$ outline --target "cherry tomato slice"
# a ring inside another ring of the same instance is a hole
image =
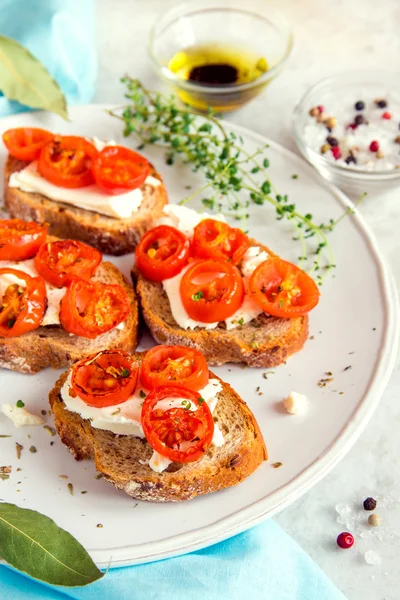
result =
[[[314,280],[303,271],[293,264],[278,258],[270,258],[255,269],[249,281],[249,291],[262,310],[271,315],[283,318],[292,318],[306,314],[318,304],[320,293]]]
[[[121,194],[134,189],[140,188],[144,183],[150,171],[150,166],[147,160],[141,155],[125,147],[119,146],[107,146],[99,153],[93,162],[92,171],[96,184],[106,192],[113,195]]]
[[[105,350],[99,353],[94,354],[78,362],[73,366],[71,379],[72,395],[76,395],[90,406],[101,408],[118,404],[125,402],[134,393],[138,377],[138,367],[134,357],[121,350]]]
[[[224,259],[232,263],[233,265],[237,265],[243,257],[250,244],[246,235],[242,230],[235,228],[231,228],[228,224],[212,219],[205,219],[198,224],[195,228],[192,243],[192,251],[194,256],[205,259],[208,258],[217,260]]]
[[[46,309],[47,300],[45,283],[43,277],[32,277],[16,269],[8,268],[4,268],[0,270],[0,283],[3,278],[12,276],[23,282],[21,283],[17,282],[2,286],[4,290],[0,303],[0,336],[9,338],[19,336],[30,331],[34,330],[40,326]]]
[[[10,155],[17,159],[30,162],[38,159],[42,148],[48,142],[54,137],[51,132],[38,128],[28,128],[22,127],[8,130],[3,134],[3,141]]]
[[[34,257],[40,246],[45,242],[47,234],[47,230],[46,226],[40,225],[33,222],[25,222],[19,219],[12,219],[8,220],[0,220],[0,260],[17,261],[25,260]]]
[[[135,255],[136,265],[139,270],[145,278],[154,281],[160,281],[171,278],[178,274],[186,264],[189,256],[190,242],[180,231],[172,227],[165,225],[161,225],[147,232],[142,238],[136,249]]]
[[[239,270],[229,263],[205,260],[191,265],[181,279],[180,288],[181,299],[185,309],[190,318],[200,322],[209,323],[222,321],[234,314],[241,306],[244,296],[244,284]]]
[[[205,357],[199,351],[181,346],[174,346],[160,345],[153,348],[146,353],[142,362],[140,370],[140,378],[144,386],[150,390],[160,386],[171,386],[181,385],[188,389],[198,391],[207,385],[209,378],[208,368]]]
[[[101,252],[81,242],[73,240],[59,240],[61,241],[47,242],[41,246],[35,258],[35,267],[39,274],[43,276],[46,281],[59,288],[67,285],[73,279],[77,277],[84,279],[89,279],[94,273],[102,258]]]
[[[130,311],[130,305],[125,290],[119,285],[104,284],[99,282],[89,282],[82,279],[74,279],[68,286],[66,292],[61,301],[60,308],[60,321],[62,326],[67,332],[90,339],[95,339],[98,335],[108,332],[126,319]]]
[[[211,445],[214,429],[214,421],[210,410],[206,402],[200,397],[198,393],[180,386],[164,386],[153,389],[147,396],[143,404],[141,418],[143,430],[148,442],[156,452],[174,462],[185,463],[193,462],[201,458]],[[166,409],[156,405],[167,399],[177,399],[178,406]]]
[[[45,145],[41,150],[38,162],[38,170],[41,176],[56,186],[68,188],[78,188],[85,187],[94,183],[94,179],[91,170],[93,159],[97,156],[98,152],[93,144],[84,138],[77,136],[55,136],[52,140]]]

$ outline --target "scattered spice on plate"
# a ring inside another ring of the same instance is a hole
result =
[[[25,405],[23,401],[22,400],[18,400],[16,403],[16,406],[19,408],[23,408]]]
[[[0,438],[10,438],[13,436],[9,435],[6,435],[2,434],[1,436],[0,434]]]
[[[370,497],[369,497],[365,499],[363,503],[364,510],[369,511],[374,511],[377,505],[377,501],[374,498]]]
[[[10,477],[10,475],[5,473],[0,473],[0,480],[8,480]]]
[[[81,491],[81,494],[85,494],[88,492],[86,491]]]
[[[35,453],[37,452],[37,448],[36,447],[32,445],[33,446],[30,446],[29,450],[31,453]]]
[[[369,515],[368,520],[368,524],[374,527],[376,527],[380,525],[381,521],[381,519],[377,514],[373,513],[374,514]]]
[[[103,528],[103,524],[99,523],[95,526],[98,528]]]
[[[279,468],[284,465],[282,464],[284,463],[277,461],[279,462],[273,462],[271,466],[275,469]]]
[[[352,534],[348,532],[341,532],[337,538],[337,544],[340,548],[344,549],[348,549],[352,547],[354,543],[354,538]]]
[[[48,425],[44,425],[43,428],[44,429],[50,434],[48,435],[55,436],[56,432],[54,428],[53,428]]]
[[[59,478],[66,479],[68,479],[68,476],[66,475],[59,475]]]
[[[0,473],[7,474],[11,473],[12,471],[12,467],[10,466],[4,466],[0,467]]]
[[[23,446],[21,444],[17,443],[16,444],[16,449],[17,459],[19,460],[21,458],[21,454],[23,449]]]
[[[54,445],[54,441],[51,441],[50,444],[50,446],[53,446]]]
[[[347,371],[351,369],[352,369],[352,365],[350,365],[346,366],[343,370],[343,371]]]
[[[68,483],[67,487],[68,487],[70,494],[73,495],[73,485],[72,483]]]
[[[98,480],[98,479],[102,478],[102,475],[103,474],[99,473],[93,477]]]
[[[41,412],[42,415],[45,416],[47,415],[47,411],[44,409],[42,409]]]

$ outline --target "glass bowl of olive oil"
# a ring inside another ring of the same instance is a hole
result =
[[[190,0],[171,10],[158,19],[150,33],[149,46],[150,57],[158,73],[172,84],[182,101],[200,111],[206,111],[210,108],[217,112],[226,112],[238,109],[260,93],[280,72],[290,53],[292,46],[292,33],[284,15],[271,7],[269,0]]]

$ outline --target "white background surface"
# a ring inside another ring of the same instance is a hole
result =
[[[280,514],[276,519],[316,561],[350,600],[398,600],[400,596],[400,483],[399,479],[400,453],[399,421],[400,415],[400,374],[398,364],[377,412],[354,448],[328,476],[294,505]],[[233,121],[266,135],[292,149],[294,144],[290,129],[292,109],[299,98],[310,85],[325,76],[348,69],[360,68],[373,70],[386,69],[399,73],[400,61],[400,2],[396,0],[287,0],[272,2],[285,13],[293,25],[295,40],[294,51],[286,69],[261,97],[229,118]],[[145,48],[149,27],[157,16],[178,2],[169,0],[97,0],[99,63],[98,87],[95,102],[121,102],[123,90],[118,81],[125,72],[140,78],[153,88],[161,85],[152,72]],[[377,199],[370,196],[364,203],[362,211],[379,240],[392,268],[398,287],[400,280],[399,240],[400,204],[398,194]],[[360,505],[367,495],[381,498],[376,511],[382,518],[384,526],[374,532],[374,538],[361,538],[357,534],[355,548],[346,552],[336,548],[335,537],[344,527],[336,522],[335,504],[343,503]],[[369,549],[375,550],[383,558],[380,566],[366,565],[363,555]]]

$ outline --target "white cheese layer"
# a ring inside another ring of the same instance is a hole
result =
[[[145,437],[141,424],[141,412],[144,399],[148,392],[139,382],[133,395],[125,402],[114,406],[99,408],[88,406],[81,398],[70,396],[71,380],[71,374],[69,374],[61,390],[61,396],[67,409],[78,414],[85,419],[89,419],[94,428],[110,431],[118,435],[132,435],[141,438]],[[216,379],[210,379],[207,385],[199,391],[200,396],[206,401],[213,414],[218,401],[218,395],[222,390],[222,383]],[[154,452],[149,464],[154,471],[161,472],[167,468],[171,461]],[[184,399],[166,398],[157,404],[165,410],[173,406],[181,407]],[[215,424],[214,431],[213,444],[220,446],[224,443],[223,434]]]
[[[244,279],[245,295],[241,307],[230,317],[225,320],[227,331],[250,322],[263,312],[258,305],[247,292],[249,278],[259,264],[268,259],[268,253],[256,245],[247,250],[239,266]],[[164,216],[157,221],[158,225],[165,224],[176,228],[189,238],[193,237],[194,228],[203,220],[209,218],[226,222],[223,215],[212,215],[205,213],[198,213],[191,209],[177,205],[170,204],[163,207]],[[206,323],[199,321],[190,318],[183,305],[180,294],[180,283],[183,276],[190,266],[186,266],[179,274],[172,278],[163,281],[162,284],[168,298],[173,316],[178,325],[183,329],[194,329],[198,327],[206,329],[214,329],[218,326],[218,322]]]
[[[65,295],[66,288],[56,288],[46,281],[46,289],[48,305],[41,326],[54,325],[60,325],[59,315],[61,298]],[[7,261],[0,261],[0,268],[7,268],[19,270],[33,277],[39,276],[35,268],[33,259],[17,262]],[[25,282],[21,279],[17,279],[12,275],[0,275],[0,294],[2,298],[7,286],[16,283],[22,287],[25,287]]]
[[[83,188],[71,189],[56,186],[45,179],[37,172],[37,161],[33,161],[23,170],[12,173],[8,185],[30,193],[39,193],[54,201],[62,202],[80,208],[119,219],[129,218],[138,211],[144,196],[140,188],[115,196],[110,195],[94,184]],[[101,151],[104,147],[116,145],[114,141],[106,142],[95,138],[87,140],[94,144],[97,150]],[[161,183],[159,179],[149,176],[143,184],[157,188]]]

